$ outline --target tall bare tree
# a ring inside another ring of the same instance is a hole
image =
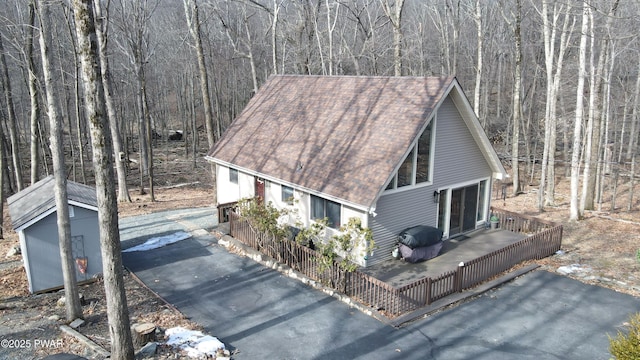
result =
[[[35,5],[33,1],[30,1],[28,6],[29,18],[29,25],[27,29],[27,35],[25,47],[25,60],[27,64],[28,78],[28,84],[30,99],[31,110],[30,119],[30,164],[31,168],[30,181],[31,185],[35,184],[39,179],[40,147],[39,121],[40,115],[39,97],[37,79],[33,53],[33,44],[35,24]]]
[[[193,39],[196,50],[199,71],[200,85],[203,102],[205,121],[205,126],[207,135],[208,145],[212,146],[220,135],[220,133],[216,131],[219,127],[214,126],[214,118],[209,89],[209,82],[204,51],[202,43],[199,15],[197,0],[184,0],[184,9],[188,27]]]
[[[522,190],[520,186],[521,180],[519,164],[520,130],[522,119],[522,101],[521,97],[522,89],[522,36],[521,32],[522,14],[521,0],[516,0],[516,7],[513,14],[508,16],[502,8],[502,16],[513,31],[513,36],[515,48],[514,51],[514,76],[513,95],[512,99],[513,103],[513,114],[511,138],[511,159],[512,173],[511,177],[513,182],[512,191],[513,196],[518,195]],[[478,93],[478,102],[479,100],[479,91]]]
[[[404,0],[394,0],[393,5],[389,1],[391,0],[381,0],[381,3],[385,12],[391,23],[393,30],[394,56],[393,58],[394,76],[402,76],[402,52],[403,44],[402,21],[402,17],[404,6]]]
[[[115,194],[115,185],[113,169],[113,156],[110,129],[104,107],[104,89],[100,81],[101,75],[100,60],[98,54],[92,0],[73,0],[74,19],[81,65],[84,89],[85,111],[89,124],[93,150],[93,163],[96,185],[99,223],[105,292],[111,342],[111,357],[115,359],[134,360],[134,353],[124,283],[118,222],[117,201]]]
[[[584,108],[584,86],[586,74],[587,41],[589,29],[589,21],[591,9],[587,1],[583,1],[581,34],[579,52],[579,60],[578,81],[576,91],[576,105],[572,153],[570,191],[570,213],[569,220],[576,221],[583,217],[583,213],[579,206],[579,187],[581,146]]]
[[[65,291],[65,299],[66,317],[69,322],[77,318],[82,318],[83,314],[78,292],[75,266],[72,251],[71,235],[67,187],[67,175],[65,162],[62,129],[62,116],[58,107],[58,100],[55,89],[51,61],[51,53],[50,49],[52,42],[49,5],[39,1],[38,8],[40,27],[40,44],[43,72],[45,83],[48,113],[51,134],[50,140],[55,183],[54,189],[57,217],[58,235],[64,287]]]
[[[475,10],[473,18],[476,24],[477,49],[476,64],[476,75],[474,93],[474,112],[480,119],[480,99],[483,70],[483,48],[484,32],[482,8],[482,0],[476,0],[475,5]],[[486,128],[486,117],[482,117],[482,123]],[[518,9],[520,6],[520,0],[516,0]],[[518,45],[522,40],[516,40]],[[520,25],[518,23],[518,33]]]
[[[122,146],[121,136],[114,101],[112,96],[113,90],[107,49],[108,39],[108,22],[103,20],[107,17],[103,15],[102,6],[99,1],[93,4],[95,8],[96,33],[99,46],[99,52],[101,68],[101,74],[102,84],[104,88],[105,103],[107,111],[112,138],[115,156],[116,170],[118,182],[118,193],[117,197],[119,202],[131,202],[126,181],[125,156]],[[109,2],[106,5],[108,8]]]
[[[6,114],[8,119],[8,126],[11,149],[11,155],[17,190],[20,191],[23,187],[20,155],[19,140],[16,115],[14,105],[11,83],[3,45],[2,34],[0,34],[0,78],[2,87],[4,90],[4,94],[7,110]]]

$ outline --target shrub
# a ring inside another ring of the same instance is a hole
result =
[[[640,359],[640,313],[636,313],[631,316],[629,321],[628,332],[617,331],[619,332],[615,338],[609,337],[609,351],[614,358],[618,360],[625,360]]]

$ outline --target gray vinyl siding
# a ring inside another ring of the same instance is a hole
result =
[[[437,114],[436,133],[436,139],[434,181],[435,187],[443,187],[485,177],[491,177],[492,170],[480,150],[450,97],[447,97],[443,102]]]
[[[433,192],[441,188],[482,178],[491,178],[492,171],[468,129],[451,98],[447,97],[443,102],[438,110],[435,127],[435,143],[432,185],[394,193],[381,196],[376,205],[376,216],[369,215],[369,227],[372,229],[377,248],[373,256],[369,258],[367,265],[372,265],[391,259],[391,252],[397,241],[397,235],[405,228],[417,225],[424,225],[437,226],[437,204],[433,202]]]
[[[30,287],[32,292],[39,292],[45,290],[63,287],[63,280],[58,240],[57,213],[53,212],[36,223],[23,230],[25,239],[26,250],[25,254],[28,258],[28,264],[31,282]],[[74,257],[88,257],[86,274],[81,274],[76,265],[76,277],[79,282],[90,280],[93,276],[102,272],[102,266],[97,212],[74,206],[74,217],[70,219],[71,236],[83,236],[82,242],[77,239],[72,244],[72,252]]]

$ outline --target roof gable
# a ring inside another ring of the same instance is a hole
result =
[[[7,200],[13,228],[17,230],[44,214],[48,213],[56,207],[54,188],[55,184],[54,177],[50,175],[31,186],[9,197]],[[68,201],[88,209],[97,210],[97,201],[96,192],[94,188],[71,181],[67,181],[67,191]]]
[[[207,158],[215,162],[276,179],[364,207],[372,206],[388,180],[442,100],[457,83],[454,77],[397,77],[309,76],[282,75],[271,77],[256,94],[214,147],[209,151]]]

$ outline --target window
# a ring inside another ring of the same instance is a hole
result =
[[[431,158],[433,143],[432,139],[433,135],[433,119],[422,133],[393,178],[385,190],[391,190],[407,186],[420,184],[431,181]]]
[[[412,185],[414,176],[413,172],[414,166],[413,167],[414,162],[414,158],[415,148],[409,154],[403,163],[400,167],[398,171],[397,178],[397,187],[399,188],[405,186]]]
[[[311,219],[317,220],[326,218],[328,221],[328,226],[332,228],[340,228],[341,210],[341,206],[339,203],[335,202],[313,195],[311,195]]]
[[[430,181],[430,161],[431,151],[432,127],[433,121],[427,127],[418,140],[417,149],[416,174],[416,184]]]
[[[234,184],[238,184],[238,171],[237,169],[229,168],[229,181]]]
[[[294,197],[294,189],[290,187],[283,185],[281,187],[281,198],[282,202],[284,202],[290,205],[294,204],[293,203]]]

